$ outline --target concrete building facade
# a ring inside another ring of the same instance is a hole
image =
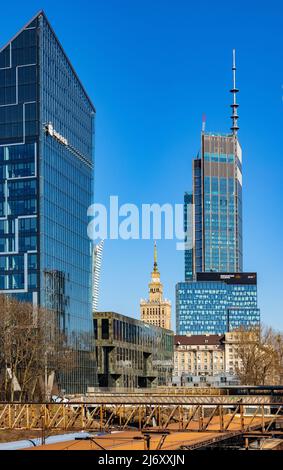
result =
[[[96,352],[98,371],[98,381],[100,387],[117,388],[148,388],[160,385],[169,385],[172,381],[173,359],[173,332],[169,330],[152,325],[147,324],[137,319],[132,318],[113,312],[94,312],[94,330],[96,345]]]

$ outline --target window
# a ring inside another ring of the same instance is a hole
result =
[[[97,339],[97,319],[95,319],[93,320],[94,334],[94,339]]]
[[[102,339],[109,339],[109,320],[107,319],[102,319]]]

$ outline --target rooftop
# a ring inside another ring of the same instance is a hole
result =
[[[218,335],[213,334],[209,335],[175,335],[174,338],[174,344],[175,346],[180,345],[220,345],[224,339],[224,335]]]
[[[93,312],[93,318],[95,319],[102,318],[115,319],[113,318],[118,319],[127,323],[136,324],[141,327],[142,327],[155,330],[160,331],[162,330],[168,334],[173,335],[173,331],[168,329],[147,323],[139,319],[131,317],[126,316],[116,312],[110,311],[100,311],[98,312]]]

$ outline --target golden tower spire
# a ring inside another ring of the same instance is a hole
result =
[[[154,245],[154,272],[158,272],[157,261],[157,245],[155,240]]]
[[[146,300],[141,300],[140,304],[141,320],[149,324],[160,327],[170,329],[171,327],[171,302],[163,298],[163,286],[160,279],[160,274],[158,269],[157,258],[157,245],[155,240],[154,245],[154,261],[153,270],[151,273],[151,279],[149,285],[149,298]]]

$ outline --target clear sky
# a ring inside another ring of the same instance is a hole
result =
[[[229,132],[230,120],[231,57],[233,47],[237,50],[240,128],[239,137],[243,149],[244,169],[244,270],[258,272],[259,303],[264,323],[283,329],[282,293],[283,289],[283,222],[282,218],[283,184],[282,120],[283,114],[283,5],[281,1],[211,1],[191,2],[187,0],[133,0],[27,1],[1,2],[0,29],[1,46],[9,39],[40,9],[44,9],[64,48],[96,106],[96,157],[95,198],[97,202],[107,203],[110,195],[118,195],[121,203],[182,203],[184,190],[191,190],[191,161],[199,149],[202,113],[207,115],[207,131]],[[139,317],[139,298],[147,296],[147,286],[153,262],[153,241],[109,241],[105,241],[99,308]],[[166,297],[172,300],[172,315],[175,323],[175,283],[184,279],[183,253],[175,250],[175,241],[160,240],[158,244],[158,261]]]

